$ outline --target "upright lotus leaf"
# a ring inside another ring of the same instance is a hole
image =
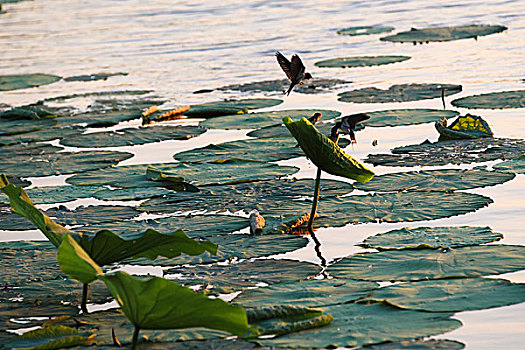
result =
[[[58,76],[47,74],[35,73],[37,74],[30,74],[8,75],[0,75],[0,91],[6,91],[29,88],[53,83],[63,78]]]
[[[399,109],[375,111],[371,112],[366,112],[366,114],[370,116],[370,119],[361,122],[364,126],[379,127],[390,126],[413,125],[425,123],[436,122],[444,118],[452,118],[458,115],[459,112],[448,110],[424,109],[412,108],[414,109]]]
[[[337,34],[343,35],[356,36],[362,35],[377,34],[387,32],[394,30],[394,28],[389,26],[359,26],[355,27],[348,27],[337,31]]]
[[[447,96],[458,93],[462,91],[462,86],[454,84],[398,84],[390,86],[387,90],[371,87],[354,90],[341,93],[337,96],[339,101],[353,103],[381,103],[404,102],[437,98],[442,96],[442,92],[444,89],[446,97]]]
[[[82,333],[78,332],[76,329],[60,325],[56,326],[51,326],[30,331],[19,336],[8,344],[11,349],[23,349],[27,350],[34,349],[60,349],[68,347],[91,344],[96,334]]]
[[[465,348],[464,344],[457,341],[442,339],[430,339],[426,340],[416,339],[417,340],[412,339],[408,340],[404,340],[397,342],[390,342],[379,344],[366,346],[362,348],[359,348],[359,350],[460,350]]]
[[[405,61],[411,58],[408,56],[395,56],[391,55],[389,56],[360,56],[344,57],[325,60],[316,62],[315,65],[322,68],[343,68],[362,67],[371,66],[382,65]]]
[[[235,114],[242,114],[247,112],[247,110],[271,107],[281,104],[283,101],[279,99],[259,98],[257,99],[252,99],[230,100],[212,102],[196,105],[191,105],[189,111],[185,112],[184,115],[191,118],[210,118]]]
[[[494,232],[488,227],[458,226],[439,226],[436,227],[403,228],[382,233],[369,237],[363,241],[360,245],[366,248],[372,248],[380,250],[403,249],[446,249],[464,246],[475,245],[493,242],[503,238],[502,234]]]
[[[421,191],[450,191],[484,187],[497,185],[511,180],[514,178],[513,174],[493,171],[479,170],[455,169],[440,169],[438,170],[416,171],[393,173],[377,176],[372,180],[365,184],[356,184],[355,187],[361,190],[382,192],[414,190]]]
[[[525,302],[525,283],[519,283],[515,284],[503,279],[481,278],[461,278],[457,279],[433,280],[398,284],[376,289],[369,299],[379,301],[385,301],[399,308],[433,312],[457,312],[473,310],[478,310],[515,304]]]
[[[321,110],[307,109],[293,109],[291,110],[287,110],[239,114],[208,119],[200,123],[200,126],[207,128],[218,129],[225,129],[229,130],[234,129],[246,129],[261,128],[276,125],[281,125],[283,116],[288,116],[292,118],[299,117],[309,117],[316,113],[321,113],[323,121],[338,117],[342,114],[337,111],[319,109]]]
[[[332,315],[335,319],[332,323],[322,328],[289,334],[269,339],[257,339],[257,342],[265,346],[289,348],[323,348],[352,347],[430,336],[451,331],[461,326],[461,322],[451,318],[452,313],[433,313],[404,310],[382,303],[365,304],[351,303],[330,306],[321,308],[324,313]]]
[[[383,41],[398,42],[406,43],[405,42],[419,43],[430,42],[439,42],[456,40],[470,38],[476,38],[479,36],[483,36],[501,32],[507,29],[507,27],[499,25],[465,25],[461,26],[438,27],[419,29],[413,28],[409,31],[401,32],[394,35],[379,38]]]
[[[523,155],[522,155],[518,158],[513,160],[502,162],[494,165],[493,168],[502,171],[506,171],[508,172],[524,174],[525,172],[525,154]]]
[[[493,137],[493,133],[488,123],[479,116],[477,116],[468,114],[464,116],[460,116],[447,127],[445,118],[435,123],[436,130],[440,133],[439,141],[459,139],[473,139],[487,137]]]
[[[342,150],[332,141],[326,136],[318,132],[316,128],[307,120],[303,118],[299,121],[293,122],[291,118],[285,117],[283,120],[287,128],[299,143],[301,148],[309,159],[318,167],[322,170],[330,174],[345,177],[356,180],[362,183],[369,181],[375,175],[372,171],[368,169]]]
[[[62,271],[71,277],[85,284],[93,282],[98,276],[104,274],[101,268],[71,236],[67,235],[62,240],[62,242],[58,248],[57,259],[60,265]]]
[[[80,75],[68,77],[64,78],[64,80],[68,82],[79,81],[85,82],[86,81],[107,80],[109,77],[116,76],[127,76],[128,74],[129,73],[117,72],[115,73],[97,73],[86,75]]]
[[[219,88],[218,90],[226,91],[255,92],[276,92],[281,93],[287,90],[290,84],[290,81],[286,79],[282,79],[278,80],[271,80],[248,83],[230,85]],[[351,83],[351,81],[336,79],[330,79],[316,78],[307,84],[294,87],[294,92],[308,94],[313,94],[327,92],[344,85]]]
[[[520,108],[525,108],[525,90],[516,90],[514,91],[508,91],[489,93],[477,95],[469,96],[453,100],[451,104],[456,107],[475,109],[497,109]]]
[[[186,140],[197,136],[205,132],[205,129],[195,126],[181,126],[155,125],[146,127],[120,129],[117,131],[107,131],[84,134],[67,138],[62,141],[61,144],[74,147],[115,147],[139,145],[143,144],[168,140]]]
[[[197,327],[202,327],[226,331],[236,335],[243,335],[250,331],[245,311],[241,307],[228,304],[220,299],[210,299],[202,294],[197,293],[186,287],[181,286],[174,282],[159,277],[155,277],[145,280],[139,280],[123,272],[115,273],[98,277],[104,281],[121,307],[126,316],[137,329],[173,329]]]
[[[392,250],[373,253],[356,254],[343,259],[328,268],[328,272],[333,276],[339,278],[349,278],[376,281],[416,281],[420,280],[465,277],[479,277],[517,271],[521,270],[525,264],[525,247],[508,245],[486,245],[484,246],[469,246],[447,250],[433,250],[429,249],[415,250]]]

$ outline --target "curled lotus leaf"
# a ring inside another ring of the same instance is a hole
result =
[[[456,107],[475,109],[496,109],[519,108],[525,108],[525,90],[517,90],[515,91],[507,91],[490,93],[470,96],[465,97],[453,100],[451,104]]]
[[[439,226],[436,227],[403,228],[382,233],[369,237],[363,241],[360,245],[367,248],[372,248],[380,250],[403,249],[435,249],[439,248],[446,249],[463,246],[483,244],[493,242],[503,238],[502,234],[494,232],[488,227],[458,226]]]
[[[493,137],[493,133],[487,122],[479,116],[468,114],[464,116],[460,116],[449,125],[446,125],[446,119],[443,119],[435,123],[435,129],[440,133],[439,141],[459,139],[471,139],[487,137]]]
[[[408,56],[397,56],[392,55],[388,56],[359,56],[343,57],[325,60],[316,62],[315,65],[322,68],[343,68],[362,67],[382,65],[406,61],[411,58]]]
[[[464,25],[462,26],[457,26],[437,27],[420,29],[412,28],[408,31],[397,33],[397,34],[380,38],[381,41],[400,42],[410,42],[414,43],[437,42],[450,41],[471,38],[488,35],[501,32],[507,29],[507,27],[499,25]]]
[[[189,110],[183,113],[186,116],[192,118],[210,118],[222,116],[247,113],[248,110],[271,107],[281,104],[283,101],[279,99],[261,98],[256,98],[252,99],[228,100],[204,103],[197,105],[191,105]]]
[[[228,91],[253,92],[276,92],[281,93],[289,88],[290,82],[286,79],[281,79],[279,80],[269,80],[250,83],[229,85],[219,88],[218,90]],[[313,94],[327,92],[344,85],[351,83],[351,81],[349,81],[338,79],[326,79],[313,77],[315,78],[307,84],[298,86],[295,87],[293,91],[298,93]]]
[[[336,278],[347,278],[376,281],[415,281],[431,279],[440,279],[466,277],[479,277],[517,271],[522,270],[525,263],[525,247],[509,245],[484,245],[480,246],[469,246],[452,249],[440,250],[429,249],[413,250],[391,250],[374,253],[357,254],[343,259],[330,266],[327,271]]]
[[[395,29],[394,28],[389,26],[358,26],[354,27],[349,27],[342,29],[338,30],[337,33],[341,35],[357,36],[362,35],[376,34],[388,32],[389,32]]]
[[[451,118],[457,116],[459,113],[455,111],[447,110],[425,109],[419,109],[399,109],[375,111],[371,112],[366,112],[366,114],[370,116],[370,119],[361,122],[364,126],[379,127],[390,126],[413,125],[425,123],[436,122],[444,118]]]
[[[373,295],[368,299],[379,301],[384,301],[400,308],[432,312],[456,312],[485,309],[515,304],[525,301],[525,283],[512,283],[504,279],[482,278],[457,278],[452,279],[423,281],[393,285],[374,290]]]
[[[497,170],[515,173],[525,174],[525,155],[521,155],[519,158],[512,160],[499,163],[494,165],[493,168]]]
[[[404,102],[437,98],[442,96],[442,91],[444,90],[446,96],[452,95],[462,91],[462,86],[454,84],[398,84],[390,86],[387,90],[371,87],[343,92],[338,95],[338,100],[343,102],[356,103],[381,103]]]
[[[47,74],[35,73],[37,74],[30,74],[8,75],[0,75],[0,91],[6,91],[29,88],[44,85],[50,84],[58,81],[63,78],[58,76]]]

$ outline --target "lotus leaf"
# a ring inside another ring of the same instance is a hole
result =
[[[275,164],[238,160],[231,160],[226,162],[214,163],[206,163],[198,164],[184,163],[150,164],[164,172],[170,172],[177,176],[181,176],[197,186],[202,186],[216,184],[228,184],[273,179],[292,174],[298,171],[296,167],[283,166],[279,166]],[[157,186],[159,187],[164,184],[148,180],[146,176],[146,172],[148,165],[140,164],[107,168],[75,175],[65,181],[71,184],[94,185],[109,185],[113,187],[130,188],[135,188],[139,187],[144,188]]]
[[[115,73],[98,73],[86,75],[80,75],[68,77],[64,78],[64,80],[69,82],[76,81],[89,81],[102,80],[106,80],[110,77],[115,76],[126,76],[129,74],[127,73],[117,72]]]
[[[464,349],[465,345],[459,342],[450,340],[440,339],[430,339],[426,340],[404,340],[397,342],[390,342],[374,345],[370,345],[358,349],[363,350],[459,350]]]
[[[400,309],[383,303],[363,304],[352,303],[331,306],[320,308],[327,314],[333,315],[334,321],[329,325],[322,328],[290,334],[270,339],[256,339],[263,345],[289,348],[300,347],[332,348],[339,347],[353,347],[390,341],[396,341],[404,339],[424,337],[447,332],[455,329],[461,326],[461,322],[451,318],[452,313],[431,313]]]
[[[366,126],[377,127],[391,126],[412,125],[434,122],[441,120],[443,118],[451,118],[457,116],[459,113],[455,111],[447,110],[423,109],[395,109],[391,110],[386,110],[370,112],[365,112],[371,118],[360,123]]]
[[[358,26],[356,27],[350,27],[338,30],[337,33],[341,35],[345,35],[354,36],[362,35],[377,34],[387,32],[394,30],[394,28],[389,26]]]
[[[49,141],[66,138],[66,137],[71,136],[82,133],[85,129],[83,126],[67,126],[65,127],[56,127],[46,128],[26,133],[9,135],[7,136],[0,136],[0,146],[5,145],[24,144],[28,143],[37,142]]]
[[[517,90],[515,91],[507,91],[490,93],[470,96],[456,99],[451,102],[453,106],[472,109],[496,109],[519,108],[525,108],[525,90]]]
[[[63,238],[58,250],[57,259],[62,271],[74,279],[86,284],[90,283],[97,279],[100,276],[104,274],[100,267],[90,256],[70,235],[66,234]]]
[[[360,56],[344,57],[325,60],[316,62],[315,65],[322,68],[344,68],[361,67],[381,65],[389,64],[393,63],[400,62],[410,59],[410,56]]]
[[[221,264],[194,266],[190,269],[181,267],[172,268],[164,272],[166,277],[189,286],[192,285],[203,285],[205,291],[219,293],[230,293],[236,291],[245,290],[262,283],[272,285],[306,279],[320,273],[321,269],[314,264],[292,260],[282,259],[259,259],[261,260],[245,261],[227,265]]]
[[[0,144],[8,144],[8,142],[4,141],[4,137],[9,136],[21,134],[30,133],[36,131],[53,127],[57,123],[55,119],[47,118],[30,120],[26,120],[8,119],[0,118]]]
[[[90,345],[96,334],[82,333],[78,332],[76,329],[64,326],[52,326],[30,331],[19,336],[13,341],[9,342],[9,347],[15,349],[57,349],[81,345]]]
[[[29,230],[35,227],[25,219],[11,212],[10,205],[0,204],[0,230],[9,230],[14,231]]]
[[[454,140],[432,143],[427,140],[421,144],[397,147],[392,150],[392,154],[372,154],[367,156],[366,162],[374,165],[395,166],[433,166],[449,164],[465,164],[489,161],[500,159],[515,159],[525,152],[525,140],[517,139],[491,138],[480,138],[482,139],[460,140]]]
[[[53,75],[36,73],[38,74],[30,74],[8,75],[0,75],[0,91],[6,91],[29,88],[53,83],[61,79],[61,77]]]
[[[367,248],[374,248],[379,250],[402,249],[423,249],[430,248],[434,249],[441,248],[445,249],[493,242],[504,238],[502,234],[493,232],[489,227],[455,226],[443,226],[439,227],[432,227],[404,228],[390,231],[372,236],[364,240],[360,245]]]
[[[525,247],[508,245],[488,245],[484,246],[469,246],[446,250],[432,250],[428,249],[416,250],[392,250],[375,253],[356,254],[343,259],[328,268],[329,273],[335,277],[377,281],[412,281],[460,277],[477,277],[498,274],[522,270],[525,265]]]
[[[383,41],[398,42],[411,42],[415,43],[432,42],[439,42],[456,40],[469,38],[473,38],[477,39],[477,37],[501,32],[507,29],[507,27],[498,25],[465,25],[461,26],[438,27],[419,29],[413,28],[409,31],[402,32],[379,39]]]
[[[102,91],[96,92],[78,93],[69,95],[65,95],[51,98],[47,98],[41,101],[38,101],[37,104],[43,104],[46,102],[53,102],[70,100],[78,98],[98,97],[99,98],[108,98],[118,96],[120,97],[125,96],[137,96],[144,95],[148,94],[152,92],[151,90],[118,90],[116,91]]]
[[[277,284],[259,288],[245,290],[242,294],[235,298],[233,302],[245,306],[249,306],[294,305],[313,307],[347,303],[367,296],[371,294],[373,289],[377,288],[378,284],[365,281],[330,279],[311,279],[308,280]]]
[[[240,114],[208,119],[200,123],[200,125],[207,128],[222,129],[250,129],[278,125],[282,125],[282,119],[284,116],[297,117],[309,117],[318,112],[322,114],[322,118],[326,120],[335,118],[340,116],[341,112],[329,110],[299,109],[294,109],[292,110],[288,110]]]
[[[248,133],[247,136],[260,138],[281,137],[293,137],[288,130],[284,124],[278,124],[280,125],[275,125],[261,128],[261,129],[254,130]],[[325,135],[330,135],[332,127],[336,124],[334,122],[330,122],[324,123],[322,122],[315,125],[319,132]],[[351,143],[348,139],[340,137],[338,141],[338,145],[342,148],[347,146]],[[354,131],[358,131],[364,129],[364,125],[358,124],[354,130]]]
[[[84,134],[67,138],[61,142],[64,145],[76,147],[111,147],[130,146],[162,141],[169,140],[186,140],[204,133],[206,130],[196,126],[179,126],[155,125],[155,126],[121,129],[117,131],[100,132]]]
[[[21,179],[18,177],[10,175],[6,176],[6,177],[10,183],[11,183],[17,186],[26,187],[32,184],[31,183],[31,182],[25,179]]]
[[[24,106],[13,108],[0,112],[0,119],[33,120],[43,118],[56,118],[57,116],[56,114],[44,108],[28,105],[30,106]]]
[[[82,113],[73,113],[72,115],[62,116],[57,119],[59,125],[66,126],[82,124],[87,124],[88,127],[108,127],[116,125],[121,122],[128,121],[140,118],[142,113],[142,106],[136,106],[134,107],[123,108],[105,109],[98,110]]]
[[[163,350],[168,348],[171,350],[207,350],[211,349],[216,350],[247,350],[254,349],[255,344],[239,339],[213,339],[209,340],[194,340],[164,343],[165,342],[153,343],[149,343],[145,344],[149,350]]]
[[[93,197],[101,200],[116,201],[129,200],[144,199],[148,199],[168,194],[173,193],[173,191],[160,187],[147,187],[143,188],[135,188],[113,189],[101,189],[97,191],[93,194]],[[88,187],[96,187],[94,186],[85,186]]]
[[[25,190],[34,204],[46,204],[66,202],[72,201],[81,198],[87,198],[94,197],[96,192],[101,190],[102,187],[96,186],[69,186],[53,186],[35,187]],[[8,198],[4,197],[0,197],[0,202],[5,203],[9,203]],[[15,184],[13,181],[9,180],[11,183]]]
[[[386,90],[373,87],[364,88],[340,93],[338,100],[343,102],[360,103],[381,103],[404,102],[437,98],[442,96],[442,91],[444,88],[446,96],[452,95],[462,91],[462,86],[453,84],[397,84],[391,86]]]
[[[478,116],[468,114],[464,116],[460,116],[447,127],[445,118],[435,123],[435,129],[440,133],[439,141],[459,139],[473,139],[485,137],[493,137],[493,133],[487,122]]]
[[[519,283],[515,284],[503,279],[481,278],[462,278],[456,279],[421,281],[413,283],[404,283],[376,289],[370,299],[380,301],[385,301],[400,308],[433,312],[456,312],[472,310],[478,310],[515,304],[525,301],[525,283]]]
[[[200,190],[195,186],[185,182],[183,177],[178,176],[174,176],[167,172],[163,172],[159,169],[149,165],[146,171],[146,176],[149,180],[154,181],[161,183],[168,189],[176,191],[199,192]]]
[[[450,191],[492,186],[512,180],[514,178],[513,174],[501,172],[481,170],[451,169],[441,169],[437,170],[415,171],[394,173],[377,176],[369,182],[365,184],[356,184],[355,187],[361,190],[382,192],[414,190],[421,191]]]
[[[190,110],[184,113],[185,116],[192,118],[210,118],[228,115],[246,113],[247,110],[271,107],[281,104],[283,101],[279,99],[259,98],[257,99],[252,99],[230,100],[212,102],[190,106]]]
[[[282,79],[280,80],[269,80],[242,84],[230,85],[219,88],[219,90],[228,91],[235,91],[246,92],[250,91],[257,92],[282,92],[288,89],[290,82],[286,79]],[[342,85],[345,85],[351,83],[350,81],[335,79],[329,79],[315,78],[306,85],[297,86],[294,88],[294,92],[309,94],[311,94],[327,92]]]
[[[512,160],[499,163],[493,166],[493,168],[502,171],[506,171],[516,173],[524,174],[525,172],[525,155],[521,155],[519,158]]]

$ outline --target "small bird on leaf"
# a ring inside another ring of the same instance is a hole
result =
[[[345,116],[340,121],[335,124],[331,131],[330,139],[336,143],[338,141],[340,134],[340,130],[345,134],[349,134],[351,139],[351,143],[357,143],[354,132],[357,123],[366,120],[371,117],[363,113],[356,114]]]
[[[293,55],[290,61],[279,52],[276,52],[276,57],[279,64],[284,72],[291,83],[289,88],[286,94],[289,95],[292,90],[294,86],[303,84],[312,78],[310,73],[305,72],[305,67],[298,55],[296,54]]]

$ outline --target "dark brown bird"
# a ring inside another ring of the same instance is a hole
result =
[[[321,113],[315,113],[314,115],[308,118],[308,121],[314,125],[321,119]]]
[[[298,55],[296,54],[293,55],[290,61],[279,52],[276,52],[276,57],[279,64],[284,72],[291,83],[289,88],[286,94],[289,95],[292,90],[294,86],[303,84],[312,78],[311,73],[305,73],[305,67]]]
[[[340,135],[340,131],[345,134],[349,134],[351,139],[351,143],[357,143],[354,131],[357,123],[366,120],[371,117],[363,113],[356,114],[345,116],[340,121],[335,124],[331,131],[330,139],[336,143],[337,143]]]

